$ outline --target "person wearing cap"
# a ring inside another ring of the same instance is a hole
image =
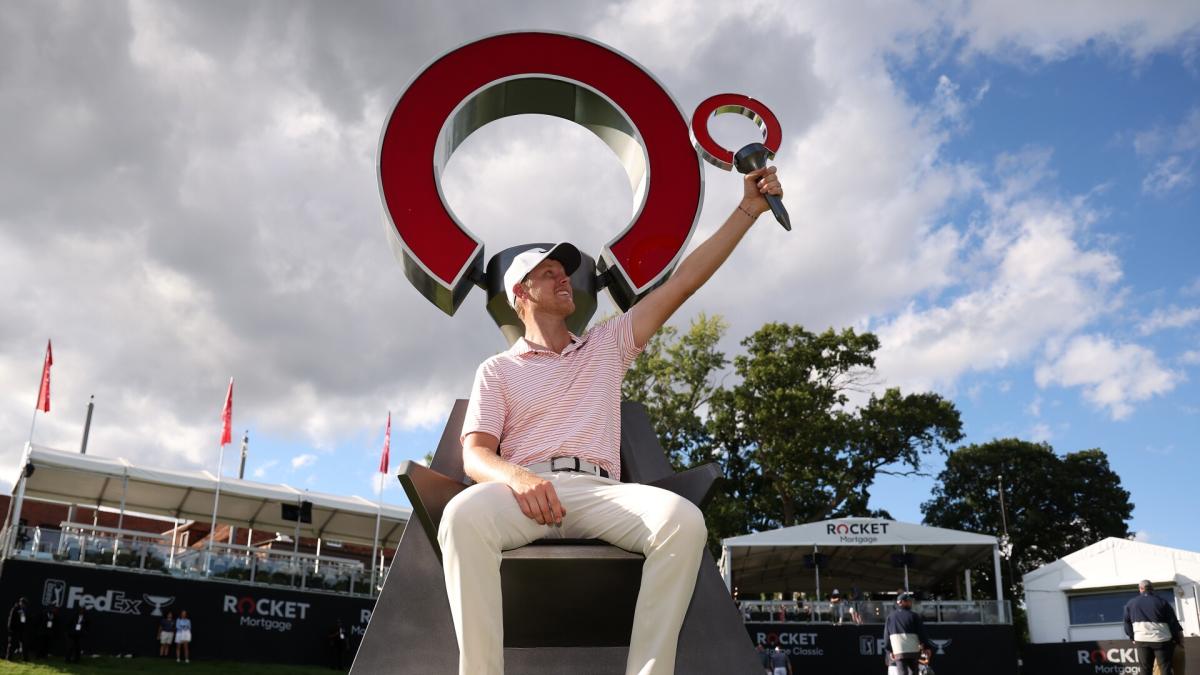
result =
[[[525,326],[524,335],[510,349],[485,361],[477,370],[462,430],[463,469],[476,482],[446,504],[439,530],[447,588],[460,655],[459,672],[463,675],[502,675],[504,668],[502,602],[499,571],[502,552],[542,538],[596,538],[645,556],[626,667],[627,675],[666,675],[674,672],[679,631],[690,600],[707,535],[702,513],[691,502],[668,491],[645,485],[620,482],[620,389],[626,370],[659,328],[718,269],[759,216],[769,209],[764,194],[783,195],[773,166],[745,175],[742,200],[721,227],[679,264],[673,275],[628,311],[577,336],[568,331],[565,319],[576,310],[570,276],[581,262],[579,251],[567,242],[517,255],[504,275],[506,295]]]
[[[844,624],[845,608],[839,589],[834,588],[830,596],[831,621],[838,625]]]
[[[896,666],[896,675],[919,675],[920,662],[923,649],[927,658],[932,652],[933,646],[920,616],[912,611],[913,595],[907,592],[901,592],[897,597],[897,609],[890,614],[885,622],[884,635],[884,648],[892,664]]]
[[[1148,580],[1143,580],[1138,583],[1139,595],[1129,601],[1124,608],[1124,629],[1127,636],[1133,641],[1138,653],[1138,661],[1144,675],[1150,675],[1156,663],[1159,675],[1172,675],[1174,649],[1177,644],[1182,644],[1182,628],[1171,605],[1155,593],[1152,583]]]
[[[791,661],[787,653],[783,651],[779,645],[776,645],[770,654],[769,659],[772,669],[772,675],[792,675],[793,671]]]

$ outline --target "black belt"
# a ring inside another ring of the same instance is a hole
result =
[[[549,460],[535,463],[525,467],[535,473],[558,472],[562,471],[584,473],[609,478],[609,472],[598,465],[589,461],[580,459],[576,457],[554,457]]]

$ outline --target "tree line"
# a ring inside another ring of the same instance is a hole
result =
[[[932,392],[902,393],[897,387],[879,391],[874,356],[880,345],[876,335],[851,329],[813,333],[796,324],[768,323],[740,342],[744,351],[731,360],[717,347],[728,327],[722,317],[700,314],[684,332],[667,325],[651,340],[624,379],[623,396],[645,404],[662,446],[678,469],[715,462],[724,478],[706,514],[714,553],[725,537],[832,518],[855,516],[890,517],[870,506],[871,489],[879,475],[926,476],[928,460],[936,453],[945,457],[945,468],[937,475],[930,499],[921,504],[925,524],[1000,536],[1007,525],[1009,554],[1003,580],[1012,598],[1020,598],[1019,575],[1108,536],[1126,537],[1133,506],[1103,451],[1094,448],[1059,456],[1048,444],[1010,438],[958,446],[964,439],[961,415],[952,401]],[[981,570],[980,589],[991,588],[991,564]],[[1000,493],[1003,489],[1006,509],[1001,514]]]

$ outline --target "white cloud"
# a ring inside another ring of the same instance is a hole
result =
[[[386,491],[390,490],[399,485],[394,473],[386,474],[375,472],[371,474],[370,482],[370,499],[374,500],[381,490]]]
[[[317,459],[316,455],[307,453],[296,456],[291,459],[291,465],[293,469],[297,469],[307,467],[313,465]]]
[[[1150,543],[1152,541],[1153,537],[1151,533],[1145,530],[1137,530],[1131,538],[1135,541],[1146,543]]]
[[[1133,148],[1138,155],[1154,161],[1153,167],[1142,180],[1142,190],[1144,194],[1159,197],[1191,186],[1194,182],[1193,170],[1200,150],[1200,106],[1191,109],[1177,126],[1169,127],[1159,125],[1133,134]]]
[[[0,326],[0,382],[11,383],[0,396],[0,465],[15,465],[47,335],[56,339],[55,411],[37,424],[39,441],[72,448],[89,393],[99,405],[90,448],[145,463],[214,469],[224,380],[236,375],[235,425],[266,436],[298,436],[306,456],[378,427],[385,410],[395,410],[397,429],[434,426],[466,391],[476,362],[503,347],[475,292],[453,318],[434,311],[406,282],[382,235],[374,158],[382,119],[407,77],[446,48],[491,32],[532,25],[597,37],[632,55],[663,81],[684,110],[716,91],[740,90],[767,100],[783,118],[785,142],[779,158],[797,231],[787,236],[764,220],[721,272],[683,310],[730,313],[732,342],[771,319],[821,326],[879,323],[887,330],[887,371],[894,380],[952,383],[965,371],[999,369],[1079,331],[1119,300],[1117,259],[1088,241],[1089,203],[1047,196],[1021,174],[1046,175],[1048,159],[1018,152],[999,179],[943,156],[946,142],[988,89],[940,79],[938,62],[962,54],[1060,58],[1096,39],[1134,57],[1181,45],[1196,25],[1195,2],[1067,7],[985,2],[940,7],[924,2],[879,3],[866,23],[853,3],[627,1],[582,10],[572,3],[466,5],[362,2],[350,13],[322,3],[266,5],[80,3],[61,7],[14,5],[0,24],[0,106],[7,122],[0,130]],[[632,205],[623,176],[594,137],[567,124],[515,122],[503,134],[474,136],[454,158],[443,185],[450,201],[488,242],[488,252],[552,233],[578,238],[592,253],[618,229]],[[711,232],[736,200],[737,177],[707,169],[706,203],[694,244]],[[924,100],[911,100],[890,69],[924,56],[931,61]],[[1163,129],[1153,159],[1186,154],[1194,115]],[[976,198],[986,203],[978,216],[951,222],[946,213]],[[727,39],[733,33],[755,44],[756,68]],[[547,165],[561,185],[545,188]]]
[[[1039,417],[1041,413],[1042,399],[1040,395],[1038,395],[1030,402],[1026,409],[1029,414],[1034,417]]]
[[[265,462],[255,468],[252,472],[253,478],[262,478],[266,476],[268,471],[276,465],[278,464],[278,460],[271,459]]]
[[[975,92],[966,100],[960,97],[959,92],[960,87],[944,74],[939,76],[930,108],[939,113],[944,125],[951,131],[955,133],[965,132],[969,126],[969,114],[972,108],[980,103],[990,88],[990,83],[986,82],[977,88]]]
[[[1183,378],[1181,374],[1163,367],[1153,352],[1136,344],[1119,344],[1104,336],[1083,335],[1072,338],[1058,353],[1049,353],[1046,360],[1037,367],[1034,378],[1041,388],[1054,385],[1082,388],[1085,398],[1098,407],[1108,410],[1113,419],[1125,419],[1132,413],[1133,404],[1171,391]]]
[[[1188,350],[1179,356],[1179,363],[1186,365],[1200,365],[1200,350]]]
[[[954,30],[964,36],[970,50],[995,55],[1031,56],[1043,60],[1063,59],[1095,43],[1141,60],[1158,51],[1181,45],[1196,45],[1196,26],[1200,23],[1200,11],[1191,0],[1166,0],[1154,3],[1152,12],[1145,4],[1120,1],[1042,3],[1034,0],[952,3],[945,16]]]
[[[1155,196],[1163,196],[1178,189],[1187,188],[1192,182],[1192,163],[1184,161],[1180,156],[1173,155],[1157,163],[1152,171],[1143,178],[1142,187],[1143,193]]]
[[[1096,218],[1086,199],[1048,200],[1033,190],[1048,172],[1048,155],[1032,151],[1002,158],[998,163],[1001,179],[982,193],[988,208],[973,229],[979,245],[961,264],[970,283],[963,292],[942,304],[923,308],[913,305],[875,328],[882,342],[877,364],[890,383],[917,388],[949,388],[965,372],[997,370],[1025,361],[1047,342],[1064,339],[1109,311],[1120,301],[1114,286],[1122,274],[1116,256],[1086,243],[1087,226]]]
[[[1181,328],[1200,320],[1200,307],[1191,307],[1181,308],[1173,305],[1167,308],[1155,310],[1139,327],[1139,332],[1143,335],[1149,335],[1165,329]]]

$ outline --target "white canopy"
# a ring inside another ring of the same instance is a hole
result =
[[[79,454],[34,445],[28,447],[26,466],[32,466],[32,472],[24,480],[24,497],[91,506],[102,506],[184,520],[210,522],[218,478],[207,471],[182,471],[136,466],[124,459]],[[281,519],[281,504],[296,505],[303,501],[312,502],[312,524],[300,523],[301,535],[371,546],[374,540],[378,504],[358,496],[346,497],[298,489],[282,484],[269,484],[227,477],[221,477],[217,522],[253,529],[291,533],[297,523]],[[382,508],[379,546],[395,546],[411,513],[410,509],[384,504]]]
[[[722,566],[727,582],[744,594],[767,592],[819,591],[819,587],[878,590],[906,587],[928,588],[948,577],[992,558],[998,563],[997,538],[990,536],[877,518],[840,518],[723,539]],[[820,568],[814,570],[814,553],[822,556]]]

